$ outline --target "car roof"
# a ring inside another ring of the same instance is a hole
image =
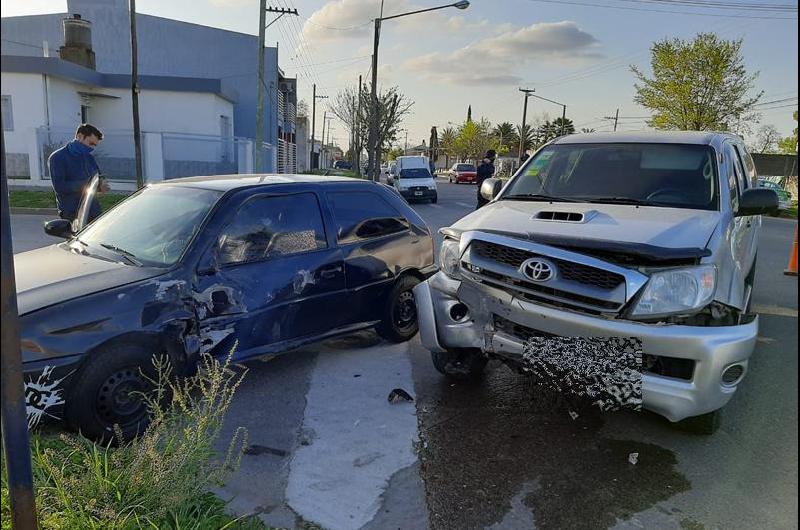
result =
[[[615,143],[660,143],[706,145],[716,145],[726,139],[741,139],[732,133],[705,131],[638,131],[636,132],[583,133],[563,136],[553,141],[554,144]]]
[[[235,174],[231,175],[200,176],[170,179],[154,185],[175,185],[221,191],[228,191],[236,189],[255,186],[287,184],[327,184],[345,182],[361,183],[369,181],[342,176],[332,176],[285,174]]]

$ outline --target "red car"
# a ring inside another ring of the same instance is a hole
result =
[[[449,182],[462,183],[462,182],[475,183],[477,178],[476,166],[472,164],[458,163],[459,164],[454,164],[449,172]]]

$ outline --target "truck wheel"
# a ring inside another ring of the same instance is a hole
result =
[[[147,378],[153,379],[157,377],[151,361],[155,353],[142,344],[126,343],[108,346],[91,354],[73,382],[71,391],[65,403],[64,416],[67,424],[88,438],[106,443],[116,441],[114,426],[118,424],[124,441],[129,440],[143,432],[149,423],[149,413],[146,403],[136,392],[148,392],[154,387]]]
[[[410,340],[418,331],[417,309],[412,289],[420,282],[417,278],[409,275],[404,275],[395,283],[385,307],[383,319],[376,327],[377,333],[383,338],[389,341],[398,343]]]
[[[465,381],[481,379],[488,360],[480,349],[466,348],[455,348],[442,352],[431,352],[433,364],[437,371],[449,378],[454,380]]]
[[[721,408],[714,411],[698,416],[687,418],[677,423],[676,426],[681,430],[695,434],[710,435],[715,433],[718,429],[721,423]]]

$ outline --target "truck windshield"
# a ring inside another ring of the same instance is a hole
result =
[[[406,169],[402,169],[400,172],[400,179],[406,178],[410,179],[417,178],[421,179],[424,178],[432,178],[431,174],[429,170],[424,168],[410,168]]]
[[[698,145],[633,143],[629,144],[555,144],[540,150],[526,165],[517,177],[511,181],[500,198],[510,200],[546,200],[552,198],[573,201],[605,203],[635,204],[709,210],[717,209],[718,197],[717,170],[714,153],[710,146]]]

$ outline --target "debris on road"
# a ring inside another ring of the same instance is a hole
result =
[[[628,455],[628,460],[632,465],[636,465],[638,461],[639,452],[633,452]]]
[[[409,393],[404,390],[399,388],[394,388],[388,396],[388,401],[393,404],[401,401],[405,401],[409,402],[413,401],[413,397]]]

